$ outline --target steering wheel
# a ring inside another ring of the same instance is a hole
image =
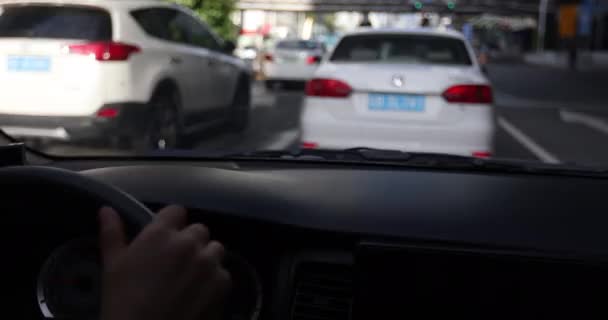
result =
[[[6,201],[10,204],[17,202],[17,208],[10,207],[5,211],[0,208],[0,215],[4,214],[8,222],[2,226],[11,228],[11,217],[16,217],[14,230],[15,237],[9,241],[0,241],[0,247],[5,257],[9,257],[10,263],[0,263],[0,282],[12,291],[8,299],[9,304],[17,314],[26,313],[19,318],[26,319],[40,319],[40,312],[46,318],[84,319],[95,317],[99,311],[99,292],[93,289],[96,278],[100,273],[98,256],[94,257],[98,251],[90,238],[76,238],[85,230],[89,230],[95,223],[91,217],[83,216],[84,220],[76,220],[79,207],[90,208],[91,204],[111,206],[121,215],[130,236],[135,236],[152,221],[153,213],[139,201],[117,188],[71,171],[47,167],[23,166],[0,168],[0,190],[16,191],[16,197],[5,196],[0,203],[1,207]],[[232,309],[228,318],[258,319],[262,303],[262,290],[260,278],[247,261],[229,253],[224,262],[227,269],[239,276],[237,284],[233,289],[233,300],[228,302]],[[37,209],[42,206],[42,213],[31,217],[21,204],[24,200]],[[32,247],[25,247],[18,242],[23,238],[37,237],[40,233],[42,240],[34,240]],[[48,234],[57,234],[63,239],[57,241],[44,239]],[[50,255],[42,254],[36,241],[43,242],[42,252],[52,251]],[[31,287],[31,277],[37,277],[36,288]],[[82,278],[86,280],[83,290],[79,283]],[[56,196],[65,199],[75,201],[56,201]],[[23,237],[22,227],[30,233]],[[72,241],[64,242],[63,237],[71,237]],[[35,288],[37,299],[31,299]],[[66,216],[61,212],[68,205]],[[58,241],[64,244],[59,247],[55,246]],[[59,207],[45,209],[55,204]],[[42,192],[39,199],[37,192]]]
[[[66,200],[75,200],[66,202],[66,212],[78,211],[81,203],[87,205],[104,205],[114,208],[120,215],[130,236],[135,236],[148,224],[152,221],[153,213],[135,198],[114,187],[76,173],[62,169],[30,166],[0,168],[0,190],[8,192],[9,196],[5,197],[0,205],[17,203],[18,207],[0,211],[7,216],[15,215],[11,209],[16,209],[18,219],[23,219],[24,223],[16,226],[27,228],[35,237],[41,230],[32,228],[36,223],[44,225],[43,230],[65,227],[80,230],[93,226],[64,220],[61,211],[57,216],[51,207],[38,216],[30,216],[27,211],[20,211],[24,206],[28,207],[31,203],[34,207],[47,205],[45,196],[51,195],[51,201],[55,201],[54,195],[64,196]],[[51,255],[45,257],[46,261],[41,270],[39,266],[40,260],[31,260],[30,250],[22,250],[23,245],[4,248],[13,259],[16,265],[7,264],[0,267],[2,273],[18,275],[2,278],[14,293],[9,300],[17,311],[26,313],[20,318],[39,318],[40,312],[47,318],[64,317],[63,312],[68,312],[67,319],[73,314],[79,318],[86,318],[95,314],[98,309],[98,293],[92,288],[77,294],[86,298],[66,300],[70,303],[66,306],[63,302],[52,297],[71,297],[75,294],[73,290],[74,286],[47,286],[47,279],[64,277],[65,264],[76,269],[79,273],[71,272],[81,277],[83,273],[88,282],[94,283],[99,270],[95,267],[98,262],[95,258],[90,259],[88,253],[97,251],[94,245],[89,246],[88,241],[80,242],[76,241],[74,245],[65,245],[59,248],[54,248]],[[31,303],[32,288],[24,284],[28,277],[38,275],[36,306]],[[84,220],[93,224],[96,218],[83,216]],[[30,200],[30,195],[42,192],[40,200],[35,196]],[[50,305],[57,306],[57,314],[51,310]],[[4,243],[9,244],[20,240],[16,239]],[[31,250],[36,253],[35,241]],[[60,200],[58,204],[60,208],[64,202]],[[10,196],[11,192],[16,193],[14,198]],[[68,277],[75,276],[67,272]]]
[[[103,204],[113,208],[120,214],[130,231],[136,234],[152,221],[153,214],[149,209],[133,197],[114,187],[84,176],[74,172],[62,169],[32,166],[22,166],[20,167],[10,167],[0,168],[0,187],[9,187],[13,185],[43,184],[53,188],[63,189],[67,193],[74,193]]]

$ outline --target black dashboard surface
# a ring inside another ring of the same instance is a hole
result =
[[[494,175],[458,172],[420,171],[387,167],[358,166],[356,171],[340,165],[320,165],[316,168],[292,166],[243,168],[238,166],[224,166],[218,169],[196,165],[149,164],[133,165],[118,162],[95,169],[89,164],[63,163],[63,167],[78,167],[86,175],[116,186],[148,204],[163,204],[178,203],[190,208],[313,230],[410,240],[448,242],[579,255],[608,255],[608,202],[605,195],[608,188],[608,181],[599,179],[529,175]]]

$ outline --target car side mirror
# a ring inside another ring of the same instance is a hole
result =
[[[224,42],[223,49],[224,53],[229,54],[233,54],[236,48],[236,44],[232,41],[228,40]]]

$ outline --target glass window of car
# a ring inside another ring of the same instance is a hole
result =
[[[195,18],[183,12],[168,8],[155,8],[153,9],[146,9],[133,11],[132,15],[138,23],[149,35],[166,40],[206,48],[213,50],[219,50],[220,46],[218,42],[208,29],[199,21]]]
[[[455,65],[471,65],[472,63],[469,53],[463,41],[458,39],[440,36],[414,35],[357,35],[345,37],[337,46],[331,58],[331,61],[340,62],[370,62],[403,63],[444,64]]]
[[[45,5],[41,4],[24,6],[9,5],[1,6],[0,25],[0,38],[41,38],[91,40],[95,41],[108,40],[112,40],[112,23],[110,15],[107,11],[98,8],[77,6],[65,6]]]
[[[187,30],[190,44],[200,47],[205,48],[216,51],[220,50],[221,46],[215,37],[208,28],[200,21],[194,18],[189,15],[182,13],[179,19],[183,23]]]
[[[277,49],[290,50],[312,50],[323,49],[321,43],[319,42],[314,41],[296,40],[288,40],[286,41],[282,41],[277,44]]]
[[[136,10],[131,13],[134,18],[147,34],[160,39],[187,44],[189,40],[187,36],[188,32],[186,26],[183,21],[180,21],[180,12],[176,10],[168,8],[152,8],[148,9]]]

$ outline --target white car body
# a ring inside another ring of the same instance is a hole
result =
[[[319,42],[303,40],[284,40],[277,43],[275,47],[265,54],[263,68],[265,77],[268,83],[272,83],[294,81],[306,81],[312,78],[325,54],[324,46]],[[309,43],[316,47],[309,48],[282,47],[283,44],[299,43],[297,42]]]
[[[125,134],[137,138],[150,119],[150,102],[161,86],[171,87],[177,97],[180,128],[185,132],[216,121],[224,121],[229,114],[241,78],[250,76],[243,62],[222,50],[223,44],[194,13],[184,8],[163,1],[145,0],[60,0],[0,1],[0,10],[17,7],[40,6],[47,8],[83,8],[97,12],[107,13],[111,24],[111,34],[100,40],[104,43],[128,44],[137,49],[126,58],[103,62],[104,57],[96,59],[94,54],[75,54],[69,46],[93,43],[97,40],[56,37],[3,37],[0,31],[0,125],[7,133],[25,137],[65,140],[93,139]],[[207,47],[150,34],[134,16],[134,12],[149,12],[153,10],[175,14],[191,33],[206,31],[204,40],[214,44]],[[119,109],[116,119],[99,119],[98,112],[109,106]],[[87,28],[93,28],[105,18],[88,22]]]
[[[349,85],[353,90],[346,98],[306,96],[301,118],[302,145],[306,148],[341,149],[363,147],[418,152],[440,153],[470,156],[489,156],[492,151],[494,128],[494,108],[489,100],[484,103],[448,103],[442,94],[448,88],[458,85],[472,85],[489,86],[489,82],[482,72],[475,58],[473,51],[462,35],[456,32],[427,29],[401,30],[381,30],[376,29],[356,32],[345,36],[341,41],[350,36],[362,36],[371,37],[393,35],[438,37],[455,39],[464,43],[471,63],[467,66],[403,63],[335,62],[328,58],[315,73],[314,79],[336,79]],[[416,112],[395,109],[373,110],[370,94],[393,95],[406,95],[424,97],[425,106]]]

